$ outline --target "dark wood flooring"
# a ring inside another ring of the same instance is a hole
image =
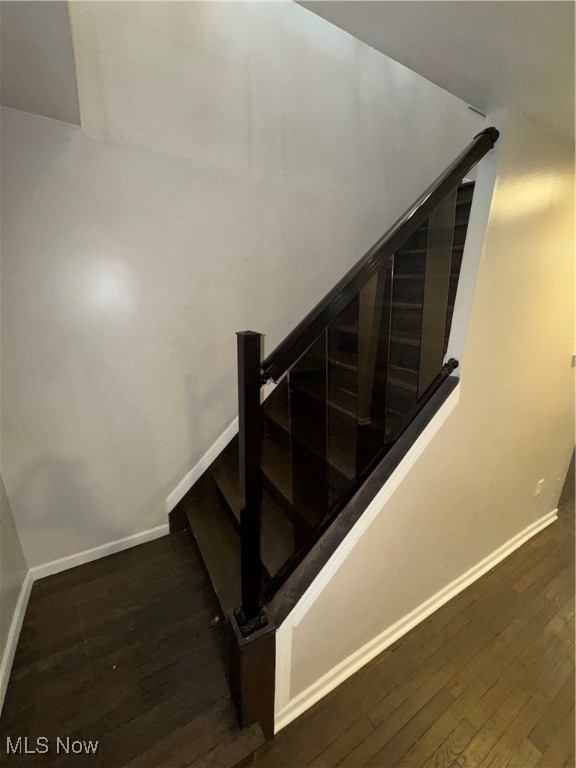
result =
[[[184,531],[41,580],[34,584],[17,650],[0,725],[0,761],[8,767],[32,764],[43,766],[89,766],[144,768],[198,766],[232,767],[265,741],[258,725],[242,733],[238,727],[225,674],[225,622],[213,623],[220,609],[191,536]],[[28,736],[30,749],[39,735],[49,737],[49,754],[7,755],[6,737]],[[85,756],[55,752],[57,736],[74,740],[99,740],[97,755]]]
[[[541,533],[374,660],[264,746],[260,730],[238,731],[225,675],[225,632],[222,622],[212,623],[220,610],[195,546],[187,533],[177,534],[39,581],[34,585],[19,644],[0,726],[0,758],[5,766],[104,766],[108,768],[229,768],[259,747],[252,768],[301,768],[305,766],[467,768],[559,768],[574,764],[574,498],[563,505],[559,521]],[[31,748],[37,735],[50,737],[49,754],[6,755],[6,737],[28,736]],[[55,737],[100,741],[99,751],[93,756],[54,754]]]
[[[558,521],[537,536],[380,655],[256,752],[252,768],[356,767],[403,768],[560,768],[574,765],[574,492],[561,508]]]

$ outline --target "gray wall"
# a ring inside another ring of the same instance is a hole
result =
[[[11,0],[0,2],[0,37],[1,105],[10,107],[80,125],[80,119],[74,57],[72,45],[67,3],[63,0]]]
[[[236,416],[235,331],[249,327],[266,334],[266,349],[270,351],[480,129],[482,122],[462,102],[293,3],[73,3],[71,13],[84,129],[9,109],[2,114],[3,252],[3,309],[6,333],[2,344],[4,476],[24,549],[31,567],[146,530],[166,521],[165,499]]]

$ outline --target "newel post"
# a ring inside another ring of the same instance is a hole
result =
[[[239,447],[240,492],[243,503],[240,517],[242,618],[247,624],[260,615],[261,604],[260,600],[262,572],[260,548],[260,539],[262,496],[262,486],[261,465],[263,434],[262,412],[260,404],[261,379],[260,375],[262,335],[252,331],[237,332],[238,380]]]

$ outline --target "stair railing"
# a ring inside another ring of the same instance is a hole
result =
[[[263,572],[260,548],[263,487],[262,482],[263,418],[260,399],[261,386],[270,380],[278,382],[297,362],[379,272],[388,260],[393,260],[394,254],[418,229],[446,197],[455,190],[469,172],[495,145],[500,133],[493,126],[479,133],[465,149],[359,261],[265,359],[261,359],[262,335],[251,330],[237,333],[240,479],[240,490],[243,501],[240,520],[242,604],[237,620],[247,635],[266,621],[262,613],[262,580]],[[437,377],[419,394],[418,401],[393,430],[395,440],[440,383],[458,365],[457,361],[451,360],[444,364]],[[272,581],[276,582],[295,566],[293,562]]]

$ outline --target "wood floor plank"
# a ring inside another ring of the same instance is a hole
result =
[[[558,732],[561,725],[569,714],[574,704],[574,675],[572,674],[567,679],[560,690],[548,705],[528,736],[530,740],[543,754]]]
[[[463,611],[472,605],[474,601],[467,590],[458,595],[447,603],[407,634],[400,638],[386,650],[389,652],[394,652],[401,648],[405,651],[411,648],[417,648],[426,645],[450,624],[455,619],[463,615]]]
[[[258,751],[255,765],[259,768],[293,768],[297,766],[302,768],[315,759],[331,744],[346,727],[347,718],[343,716],[336,703],[332,700],[306,713],[306,719],[301,718],[286,729],[277,734],[274,739]]]
[[[221,611],[194,543],[186,533],[168,537],[35,583],[0,723],[0,758],[7,767],[71,768],[70,761],[27,756],[17,762],[2,753],[5,735],[55,735],[63,730],[74,738],[99,738],[103,744],[98,755],[76,761],[72,768],[230,768],[233,762],[243,765],[255,748],[254,768],[351,768],[368,765],[389,768],[561,768],[574,765],[574,505],[560,511],[560,519],[391,646],[262,747],[257,728],[246,733],[241,741],[226,681],[226,640],[224,623],[213,622]]]
[[[229,709],[228,703],[221,699],[199,717],[175,730],[154,743],[149,749],[142,751],[132,759],[125,763],[121,768],[158,768],[169,765],[173,768],[186,768],[195,755],[203,755],[214,746],[214,734],[219,735],[234,726],[234,715]]]
[[[510,768],[531,768],[540,760],[541,752],[526,738],[546,708],[547,702],[545,698],[539,694],[535,694],[528,700],[514,719],[501,735],[491,750],[479,764],[479,768],[502,768],[502,766],[510,766]]]
[[[421,737],[418,741],[402,758],[401,766],[422,766],[433,754],[438,754],[440,764],[447,767],[456,759],[476,733],[476,730],[465,717],[468,712],[480,699],[486,691],[487,685],[480,679],[476,677],[458,697]],[[469,735],[468,741],[463,740],[465,735]],[[467,724],[458,730],[463,722]],[[459,746],[458,752],[454,750]]]
[[[308,764],[312,768],[332,768],[349,755],[351,751],[370,734],[374,730],[374,726],[366,715],[363,715],[335,739],[324,751]]]
[[[413,763],[414,766],[421,765],[425,768],[453,768],[460,765],[455,759],[459,756],[472,740],[476,734],[476,729],[465,717],[432,754],[425,763],[421,764]],[[404,762],[406,766],[412,765],[412,763]]]
[[[428,659],[426,663],[413,672],[405,681],[381,700],[378,704],[369,710],[369,715],[374,723],[378,723],[388,716],[398,704],[410,697],[422,684],[429,688],[434,686],[441,687],[452,678],[475,656],[479,649],[484,647],[498,631],[501,622],[485,622],[480,628],[468,625],[446,643]]]
[[[575,740],[574,734],[575,728],[575,716],[574,707],[560,726],[558,733],[550,743],[537,764],[537,768],[573,768],[574,764],[575,750],[574,744]]]
[[[525,574],[513,584],[513,589],[520,593],[533,584],[542,576],[549,572],[550,568],[553,564],[556,556],[555,553],[550,553],[545,557],[533,568]]]
[[[502,673],[518,655],[523,650],[523,643],[518,642],[521,638],[524,642],[529,637],[536,637],[542,626],[554,616],[554,609],[544,597],[538,595],[528,608],[523,607],[518,614],[513,611],[508,612],[509,623],[505,626],[481,649],[471,661],[466,671],[470,677],[480,676],[489,684],[495,682]],[[453,680],[449,686],[450,690],[458,684],[458,680]],[[540,610],[533,610],[540,605]]]
[[[370,712],[371,708],[379,703],[391,691],[402,685],[418,667],[417,661],[396,652],[377,667],[372,667],[368,670],[362,670],[339,688],[330,699],[337,702],[339,708],[346,717],[353,718],[360,712]]]
[[[521,689],[515,689],[506,698],[503,703],[482,727],[470,743],[458,758],[461,768],[477,768],[492,749],[506,729],[529,699],[530,695]]]
[[[447,690],[443,688],[419,710],[417,714],[371,759],[367,762],[362,764],[374,768],[380,768],[384,765],[389,766],[394,766],[444,712],[454,701],[453,697]]]
[[[220,609],[195,545],[184,531],[37,582],[33,589],[0,723],[0,736],[47,736],[55,741],[57,735],[100,740],[98,752],[88,758],[57,756],[54,751],[46,755],[4,755],[5,738],[0,738],[0,758],[8,766],[39,765],[43,768],[78,768],[86,764],[96,768],[123,768],[127,765],[154,768],[179,763],[183,768],[208,755],[214,766],[247,758],[264,740],[262,733],[240,731],[227,683],[225,657],[226,635],[224,622],[213,624]]]
[[[243,730],[239,736],[230,733],[209,751],[189,762],[189,768],[232,768],[238,764],[248,754],[253,754],[257,747],[262,746],[263,736],[260,725],[256,723]]]

